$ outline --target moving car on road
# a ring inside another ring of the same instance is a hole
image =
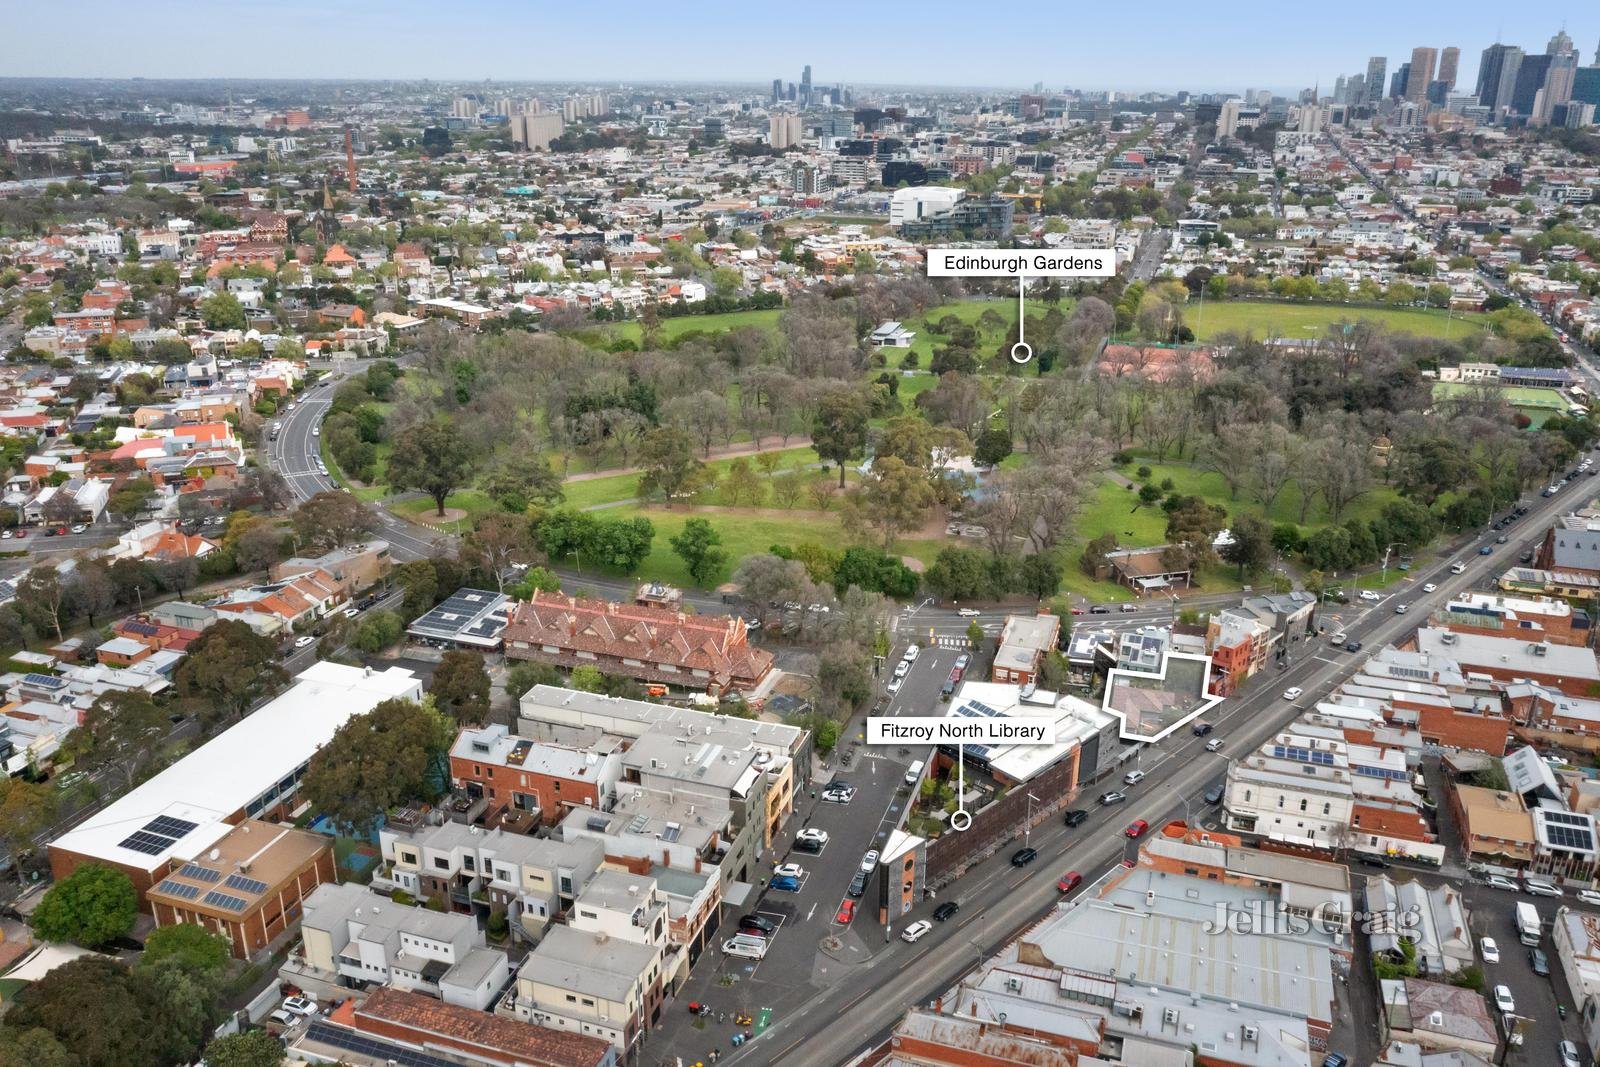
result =
[[[970,608],[961,608],[963,609],[958,609],[956,613],[961,617],[976,617],[980,615],[980,611],[978,609]]]
[[[1032,863],[1036,859],[1038,854],[1037,850],[1031,847],[1024,847],[1013,854],[1010,860],[1011,866],[1019,868],[1024,867]]]
[[[1207,742],[1205,746],[1206,751],[1215,753],[1221,751],[1225,744],[1225,739],[1217,738]]]
[[[1140,819],[1131,823],[1124,831],[1125,836],[1131,839],[1136,839],[1142,836],[1147,832],[1149,825],[1146,820]]]
[[[1075,827],[1083,823],[1087,819],[1089,812],[1084,809],[1071,809],[1065,813],[1064,824],[1068,827]]]
[[[1057,880],[1057,890],[1062,893],[1066,893],[1076,888],[1082,881],[1082,876],[1080,872],[1074,871],[1070,871]]]
[[[1119,791],[1113,791],[1100,795],[1098,802],[1103,806],[1108,806],[1124,802],[1127,798],[1126,794]]]
[[[1124,777],[1124,783],[1128,785],[1135,785],[1142,781],[1146,776],[1146,772],[1139,770],[1135,770],[1127,773]]]
[[[1303,693],[1303,688],[1296,686],[1284,690],[1283,699],[1289,701],[1297,700]]]

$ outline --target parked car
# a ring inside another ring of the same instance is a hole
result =
[[[1537,976],[1544,977],[1549,977],[1550,973],[1548,958],[1542,950],[1537,948],[1529,948],[1528,957],[1530,967]]]
[[[869,874],[858,870],[853,877],[847,889],[847,896],[852,899],[858,899],[864,895]]]
[[[1560,1067],[1582,1067],[1577,1045],[1572,1040],[1563,1040],[1559,1044],[1557,1049]]]
[[[1125,836],[1131,839],[1136,839],[1142,836],[1147,832],[1149,825],[1146,820],[1140,819],[1131,823],[1124,831]]]
[[[932,923],[927,920],[917,920],[905,928],[901,935],[901,939],[908,943],[914,943],[932,929]]]
[[[1065,827],[1075,827],[1083,823],[1087,819],[1089,812],[1084,809],[1071,809],[1066,812],[1064,820]]]
[[[1489,887],[1512,892],[1517,892],[1519,887],[1514,882],[1509,879],[1499,875],[1489,875],[1485,880],[1485,884]]]
[[[1508,986],[1503,984],[1494,986],[1493,997],[1497,1010],[1504,1014],[1514,1014],[1516,1010],[1515,1001]]]
[[[317,1013],[317,1004],[313,998],[303,995],[295,995],[284,999],[283,1008],[299,1016],[311,1016]]]
[[[296,649],[304,648],[314,643],[318,639],[314,636],[310,635],[303,635],[295,640],[294,645]]]
[[[1225,785],[1222,783],[1218,783],[1207,789],[1203,797],[1204,800],[1207,805],[1214,805],[1221,802],[1225,793]]]
[[[774,877],[789,877],[799,879],[804,877],[805,873],[804,869],[797,863],[790,862],[781,864],[774,869]]]
[[[1031,847],[1024,847],[1013,854],[1010,860],[1011,866],[1019,868],[1024,867],[1030,864],[1036,859],[1038,854],[1037,850]]]
[[[1348,1067],[1349,1061],[1348,1057],[1344,1054],[1339,1052],[1330,1052],[1324,1058],[1322,1062],[1322,1067]]]
[[[790,892],[800,892],[800,883],[798,879],[787,877],[774,877],[769,884],[769,888],[777,891]]]
[[[1523,891],[1531,895],[1547,897],[1562,897],[1562,891],[1552,883],[1537,879],[1525,878],[1523,880]]]
[[[275,1010],[267,1017],[268,1021],[285,1027],[291,1027],[295,1025],[299,1019],[292,1013],[281,1008]]]
[[[895,679],[903,679],[909,672],[911,665],[911,660],[902,660],[896,666],[893,673]]]
[[[842,925],[847,925],[851,923],[855,913],[856,905],[856,901],[852,899],[848,899],[843,901],[835,916],[835,923]]]
[[[812,841],[819,845],[826,845],[829,839],[829,835],[826,831],[816,828],[807,827],[799,831],[796,836],[796,841]]]
[[[797,838],[793,846],[795,850],[811,854],[817,854],[821,853],[824,847],[822,843],[814,839],[804,838]]]
[[[776,932],[777,926],[769,920],[757,914],[750,914],[741,918],[739,924],[741,932],[752,930],[759,932],[763,936],[770,936]]]
[[[1124,802],[1127,798],[1126,794],[1119,791],[1112,791],[1101,795],[1098,799],[1099,803],[1104,806],[1108,806]]]
[[[69,530],[73,534],[83,534],[89,529],[88,524],[74,524]]]
[[[932,917],[935,921],[942,922],[946,921],[955,915],[959,910],[960,906],[958,902],[954,901],[947,901],[938,905],[932,913]]]
[[[1485,963],[1500,963],[1500,955],[1497,943],[1492,937],[1483,937],[1479,943],[1480,954]]]
[[[902,658],[906,662],[912,662],[916,660],[920,653],[920,646],[916,644],[911,644],[906,648]]]
[[[863,872],[869,874],[875,870],[879,859],[879,852],[874,849],[866,852],[861,860],[859,869]]]
[[[1591,906],[1600,906],[1600,893],[1594,890],[1584,889],[1578,891],[1577,896],[1580,901]]]
[[[1057,886],[1058,891],[1062,893],[1067,893],[1076,888],[1082,881],[1082,876],[1080,872],[1074,871],[1070,871],[1058,879]]]
[[[971,658],[968,653],[960,653],[957,658],[954,665],[954,669],[964,672],[970,664]]]

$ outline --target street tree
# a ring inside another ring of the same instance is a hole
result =
[[[668,540],[673,550],[684,562],[692,579],[701,586],[709,586],[721,572],[728,559],[727,551],[721,547],[721,537],[706,519],[699,518],[688,519],[681,531]]]
[[[515,562],[528,563],[533,550],[532,538],[527,522],[520,517],[506,512],[491,512],[479,518],[463,545],[463,557],[478,563],[484,572],[492,576],[497,591],[504,592],[506,574]]]
[[[273,693],[288,680],[278,660],[278,646],[272,639],[258,635],[244,622],[223,619],[206,628],[189,646],[175,673],[175,687],[179,697],[199,706],[201,715],[208,720],[230,719],[242,716],[256,701]]]
[[[15,858],[33,847],[34,838],[49,826],[58,813],[59,803],[59,791],[49,784],[36,784],[19,777],[0,778],[0,844]]]
[[[316,494],[300,505],[293,517],[293,525],[298,541],[298,552],[307,555],[318,554],[361,539],[377,525],[378,517],[372,508],[352,495],[334,489]]]
[[[83,723],[67,737],[66,747],[74,753],[74,764],[82,769],[104,773],[126,791],[164,761],[163,741],[170,726],[166,712],[140,690],[110,690],[100,696],[84,715]]]

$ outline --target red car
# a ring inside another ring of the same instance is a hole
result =
[[[1057,888],[1059,892],[1066,893],[1076,888],[1082,881],[1082,875],[1076,871],[1071,871],[1060,878],[1057,883]]]
[[[1124,831],[1126,837],[1132,839],[1141,837],[1148,829],[1148,822],[1145,820],[1135,820]]]
[[[1079,607],[1072,607],[1070,613],[1074,616],[1086,615],[1086,609]]]
[[[15,532],[15,537],[20,539],[26,537],[26,529],[18,527]]]
[[[835,917],[835,922],[842,925],[848,925],[853,919],[854,913],[856,906],[856,901],[849,899],[845,899]]]

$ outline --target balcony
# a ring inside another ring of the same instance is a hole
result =
[[[475,798],[463,793],[453,793],[441,803],[447,817],[453,821],[469,825],[476,822],[481,818],[488,807],[488,797]]]

